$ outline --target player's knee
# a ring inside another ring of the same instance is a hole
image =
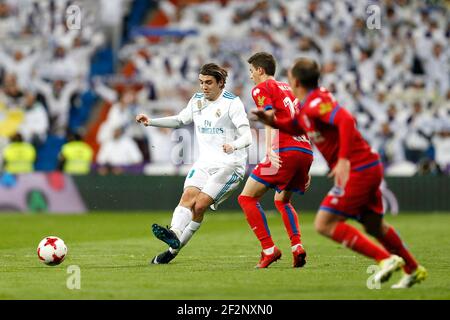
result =
[[[288,191],[284,190],[280,192],[275,192],[274,197],[275,204],[278,201],[283,203],[285,204],[289,203],[292,197],[292,191]]]
[[[189,208],[193,207],[195,200],[196,194],[192,192],[191,192],[188,191],[184,192],[181,198],[180,203],[181,206]]]
[[[314,222],[314,225],[315,229],[319,234],[330,237],[332,232],[333,225],[329,223],[328,223],[322,219],[318,219],[316,218]]]
[[[245,211],[245,208],[251,206],[257,205],[259,198],[249,196],[242,195],[238,196],[238,202],[241,208]]]
[[[209,206],[205,201],[196,201],[194,205],[194,210],[193,214],[194,218],[203,218],[203,216]]]
[[[314,226],[316,231],[320,234],[325,235],[327,235],[327,232],[328,230],[326,225],[320,222],[315,221],[315,222]]]

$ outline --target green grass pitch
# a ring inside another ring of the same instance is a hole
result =
[[[150,227],[152,223],[169,224],[172,213],[94,213],[78,216],[0,214],[0,299],[256,299],[450,299],[450,239],[448,233],[450,222],[450,214],[410,214],[402,213],[398,216],[387,216],[387,221],[394,225],[420,262],[428,269],[429,277],[425,282],[407,290],[393,290],[389,288],[400,276],[400,272],[379,289],[367,289],[367,279],[372,275],[366,272],[372,261],[318,235],[313,228],[314,215],[310,213],[300,215],[303,242],[308,253],[308,263],[303,269],[293,269],[289,243],[280,216],[274,212],[268,212],[268,221],[275,242],[283,252],[283,258],[264,271],[253,269],[259,258],[260,247],[241,212],[208,213],[201,228],[175,260],[168,265],[148,265],[149,260],[167,247],[151,234]],[[54,235],[63,238],[69,249],[67,258],[61,265],[54,267],[46,266],[39,261],[36,254],[36,246],[42,238],[49,235]],[[66,282],[69,276],[66,269],[71,265],[78,265],[81,272],[81,288],[73,290],[67,289]]]

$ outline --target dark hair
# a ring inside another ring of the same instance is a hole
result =
[[[260,67],[260,68],[264,69],[265,73],[270,76],[274,76],[275,75],[276,67],[276,62],[274,58],[270,53],[264,52],[258,52],[251,56],[247,61],[248,63],[252,65],[256,68]]]
[[[224,88],[228,74],[228,72],[223,68],[214,63],[207,63],[209,64],[204,64],[200,69],[200,70],[199,74],[212,76],[216,79],[217,83],[223,82],[222,86],[219,88]]]
[[[319,85],[320,72],[320,68],[318,64],[315,60],[307,58],[298,58],[295,63],[291,70],[292,76],[299,81],[300,85],[308,90],[317,88]]]

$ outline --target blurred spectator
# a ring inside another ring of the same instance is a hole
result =
[[[12,109],[13,108],[19,108],[23,104],[23,100],[24,96],[23,91],[19,86],[17,80],[17,76],[14,74],[6,74],[4,78],[3,85],[0,91],[0,103],[4,104],[8,108]]]
[[[114,129],[113,137],[112,139],[102,143],[97,158],[97,162],[100,166],[98,172],[103,175],[108,173],[121,174],[125,172],[126,167],[139,164],[143,162],[143,156],[136,143],[133,139],[125,135],[123,129],[119,127]]]
[[[33,68],[37,61],[40,57],[40,53],[37,51],[31,54],[27,55],[24,52],[24,50],[18,49],[13,52],[13,57],[9,56],[6,52],[0,49],[0,66],[4,68],[4,69],[7,74],[12,74],[16,75],[17,79],[17,84],[22,88],[26,88],[29,84],[29,80],[31,76]]]
[[[450,57],[450,53],[447,49],[447,52],[444,51],[444,45],[439,42],[433,44],[431,55],[427,57],[426,64],[426,74],[429,80],[427,83],[431,90],[434,88],[438,91],[439,95],[443,96],[449,88],[449,78],[450,70],[449,65]]]
[[[0,1],[0,38],[4,38],[7,34],[15,29],[16,24],[16,20],[12,13],[12,7],[7,3],[2,1],[1,3]]]
[[[93,150],[91,146],[82,140],[82,137],[77,133],[70,133],[68,136],[68,142],[63,145],[61,152],[59,156],[59,165],[60,169],[65,173],[73,175],[82,175],[90,173],[93,156]]]
[[[131,126],[135,125],[134,120],[134,115],[136,112],[136,96],[133,90],[128,89],[119,94],[119,101],[115,102],[111,107],[108,113],[106,120],[103,122],[97,135],[97,141],[101,144],[111,140],[116,133],[115,132],[117,128],[121,128],[124,130]]]
[[[433,137],[433,141],[435,152],[435,160],[438,165],[442,171],[448,174],[450,173],[450,127],[447,130],[439,132],[438,134]]]
[[[50,120],[50,133],[63,137],[64,137],[68,128],[69,114],[72,104],[72,102],[76,95],[79,94],[81,89],[79,81],[75,80],[68,82],[63,78],[59,78],[51,83],[48,83],[39,79],[35,79],[34,84],[35,89],[44,97],[44,101],[48,111]]]
[[[23,120],[19,126],[18,131],[22,136],[24,140],[36,146],[43,143],[46,139],[49,126],[49,122],[47,113],[44,107],[40,102],[36,100],[35,94],[31,92],[26,92],[24,100],[22,107],[24,112]]]
[[[433,126],[432,128],[431,117],[427,113],[423,112],[423,108],[420,101],[416,101],[414,104],[412,115],[407,119],[408,131],[405,142],[405,147],[406,159],[412,162],[417,163],[425,159],[430,158],[429,152],[431,145],[431,141]]]
[[[11,144],[7,145],[3,151],[3,157],[4,171],[11,174],[17,174],[28,173],[33,172],[34,168],[34,163],[36,159],[36,153],[35,149],[31,143],[25,142],[20,134],[17,134],[11,138]]]

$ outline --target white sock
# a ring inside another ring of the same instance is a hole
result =
[[[275,246],[271,246],[273,247],[267,249],[263,249],[264,254],[269,255],[273,254],[274,252]]]
[[[170,229],[174,231],[177,234],[178,238],[181,238],[182,233],[186,227],[192,219],[192,214],[191,210],[185,207],[181,206],[177,206],[174,210]]]
[[[181,247],[185,246],[187,242],[191,239],[194,233],[200,228],[201,225],[202,224],[194,221],[191,221],[184,230],[181,236],[180,241],[181,243]]]
[[[299,247],[303,247],[302,244],[296,244],[298,245],[291,246],[291,248],[292,252],[297,251],[295,250]]]

